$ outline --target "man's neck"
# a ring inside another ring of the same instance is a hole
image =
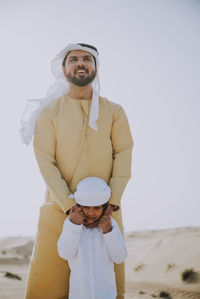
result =
[[[92,87],[91,85],[82,87],[76,86],[72,84],[70,84],[69,92],[68,93],[69,97],[70,97],[74,99],[91,99],[92,97]]]

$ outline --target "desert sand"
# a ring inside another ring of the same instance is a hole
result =
[[[125,238],[128,252],[128,256],[126,262],[126,299],[162,298],[185,299],[200,299],[200,228],[190,227],[182,228],[154,231],[142,231],[126,233]],[[0,299],[23,299],[27,273],[33,245],[33,238],[25,237],[9,237],[0,239]],[[193,269],[194,275],[189,277],[185,282],[180,274],[189,269]]]

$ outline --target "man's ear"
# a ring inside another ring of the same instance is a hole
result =
[[[95,78],[97,74],[97,67],[95,65]]]
[[[66,77],[66,69],[63,65],[62,67],[62,70],[65,77]]]

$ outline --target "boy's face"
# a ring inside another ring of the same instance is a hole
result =
[[[86,226],[94,223],[99,220],[103,213],[103,207],[102,205],[100,206],[81,206],[85,217],[85,223],[84,223]]]

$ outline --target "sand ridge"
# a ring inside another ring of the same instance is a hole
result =
[[[163,230],[130,232],[126,233],[125,238],[128,252],[128,256],[126,262],[126,299],[130,299],[139,298],[143,299],[152,298],[159,298],[160,292],[164,291],[170,294],[169,298],[178,299],[200,299],[200,227],[188,227]],[[9,237],[0,239],[0,299],[22,299],[24,296],[24,291],[28,268],[33,245],[33,238],[29,237]],[[193,269],[197,275],[195,281],[191,283],[182,280],[181,275],[186,269]],[[21,280],[13,279],[5,277],[6,271],[20,276]]]

